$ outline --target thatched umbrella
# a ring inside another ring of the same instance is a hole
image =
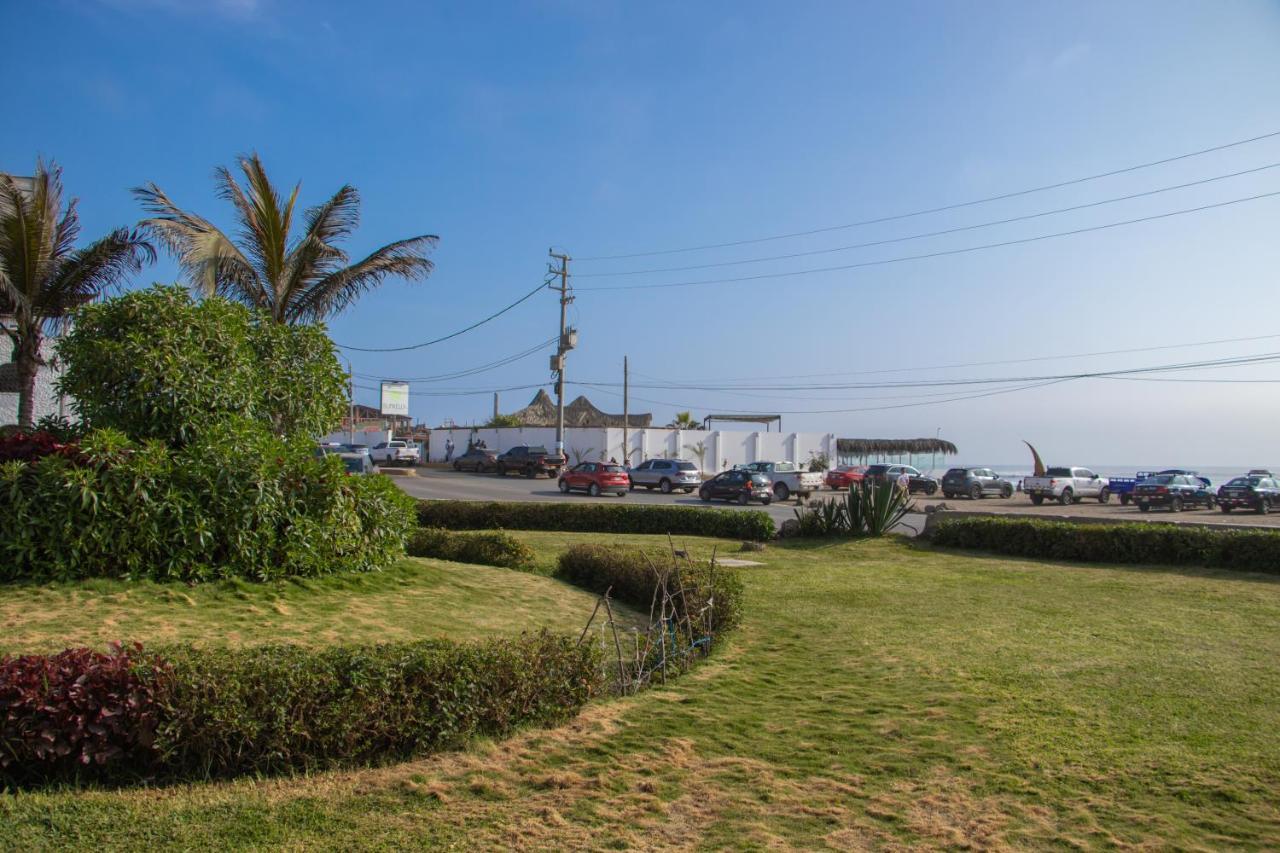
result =
[[[839,454],[864,458],[879,454],[891,455],[918,454],[927,454],[956,455],[959,450],[952,442],[936,438],[894,439],[860,439],[838,438],[837,443],[837,450]]]

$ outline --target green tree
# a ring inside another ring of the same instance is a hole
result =
[[[75,315],[75,326],[58,342],[58,356],[66,364],[59,388],[73,398],[75,409],[88,426],[116,428],[136,440],[156,439],[175,447],[184,446],[229,417],[257,420],[277,436],[313,438],[337,425],[346,407],[346,377],[322,326],[280,326],[269,316],[216,296],[196,303],[187,289],[179,286],[157,287],[82,307]]]
[[[214,174],[218,195],[234,206],[239,240],[234,240],[207,220],[180,208],[153,182],[133,191],[152,216],[140,224],[175,255],[193,286],[204,295],[221,295],[264,311],[277,323],[307,323],[322,320],[349,307],[358,297],[390,276],[425,280],[434,266],[424,255],[439,239],[434,235],[422,235],[388,243],[355,263],[335,243],[353,233],[359,221],[359,194],[353,186],[345,185],[326,201],[306,211],[302,234],[292,235],[299,184],[285,200],[271,183],[257,154],[237,158],[246,183],[240,186],[228,169],[220,166]]]
[[[683,412],[677,412],[673,421],[667,426],[674,429],[697,429],[700,424],[692,415],[688,410]]]
[[[73,309],[90,301],[155,259],[154,250],[139,232],[119,229],[83,248],[75,248],[80,229],[74,198],[63,207],[61,168],[39,161],[29,190],[10,175],[0,174],[0,319],[0,331],[11,339],[19,396],[18,425],[29,429],[33,424],[34,387],[39,367],[44,363],[41,352],[46,335],[60,331]]]
[[[522,425],[521,421],[516,415],[510,414],[498,414],[491,418],[485,426],[488,428],[517,427]]]

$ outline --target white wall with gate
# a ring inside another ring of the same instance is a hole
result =
[[[633,429],[628,431],[629,454],[624,451],[622,428],[565,428],[565,442],[569,463],[614,459],[636,465],[648,458],[680,458],[698,463],[705,472],[712,473],[749,462],[789,460],[804,464],[814,455],[825,455],[832,465],[836,454],[836,436],[829,433],[714,430]],[[528,445],[555,448],[555,429],[549,427],[463,428],[431,430],[428,461],[445,462],[447,440],[452,440],[455,456],[465,452],[471,442],[483,441],[488,449],[501,453],[515,446]]]

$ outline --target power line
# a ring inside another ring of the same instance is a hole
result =
[[[753,381],[763,379],[776,380],[820,377],[870,375],[999,365],[1061,360],[1121,354],[1126,354],[1198,347],[1232,343],[1255,342],[1280,338],[1280,334],[1208,340],[1204,341],[1059,355],[1042,356],[940,365],[881,369],[874,370],[761,376],[746,378],[726,378],[719,380],[724,382]],[[661,382],[672,384],[670,379],[635,372],[639,376]],[[698,380],[684,380],[688,382]]]
[[[1280,161],[1258,167],[1171,186],[1050,210],[951,228],[830,248],[738,260],[683,266],[624,271],[575,274],[577,278],[615,277],[688,271],[767,262],[836,253],[937,237],[1014,223],[1117,203],[1203,185],[1214,182],[1256,173],[1280,167]]]
[[[982,198],[904,213],[877,217],[851,223],[763,237],[677,248],[620,254],[580,257],[578,261],[615,260],[673,254],[767,242],[831,232],[887,222],[896,221],[1013,198],[1115,176],[1167,164],[1280,136],[1279,130],[1257,136],[1114,170]]]
[[[455,390],[443,391],[411,391],[409,396],[418,397],[441,397],[490,395],[503,392],[544,388],[550,383],[538,383],[500,388]],[[375,392],[381,389],[370,386],[356,385],[356,389]]]
[[[352,375],[362,379],[395,381],[411,383],[428,383],[451,380],[478,374],[518,361],[547,348],[557,341],[554,337],[523,351],[493,362],[448,374],[433,376],[409,378],[392,377],[374,374],[356,373]]]
[[[1245,197],[1126,220],[1035,236],[955,249],[828,267],[718,279],[708,279],[669,283],[579,287],[577,291],[607,291],[688,287],[792,277],[870,267],[970,253],[985,250],[1032,243],[1057,238],[1071,236],[1164,219],[1279,196],[1280,190]]]
[[[397,347],[368,348],[345,345],[335,342],[335,346],[345,350],[360,352],[401,352],[419,349],[446,341],[459,336],[493,320],[526,301],[545,287],[545,282],[507,306],[477,322],[450,334],[439,338],[415,344]]]

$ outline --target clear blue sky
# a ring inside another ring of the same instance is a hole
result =
[[[7,0],[0,5],[7,101],[0,170],[27,173],[38,154],[60,161],[90,237],[141,216],[128,188],[153,179],[180,203],[226,226],[228,209],[212,195],[211,169],[255,149],[281,184],[301,180],[303,202],[314,204],[348,181],[363,193],[363,219],[351,254],[412,233],[439,233],[436,273],[424,284],[391,283],[330,324],[336,341],[376,347],[441,336],[511,301],[539,283],[552,244],[578,257],[682,247],[801,231],[972,199],[1082,176],[1280,130],[1280,5],[1274,2],[928,3],[328,3],[285,0]],[[755,379],[777,386],[803,381],[770,377],[914,368],[1279,334],[1280,198],[1100,232],[968,254],[795,277],[686,288],[586,292],[588,285],[665,283],[833,266],[1034,236],[1280,190],[1280,168],[1177,192],[927,240],[736,267],[611,279],[575,278],[581,346],[572,356],[569,378],[617,382],[627,353],[637,384]],[[1086,380],[974,400],[891,409],[950,389],[722,392],[669,388],[635,389],[636,404],[663,422],[676,410],[881,410],[786,416],[784,426],[862,437],[944,435],[973,463],[1021,461],[1025,437],[1057,464],[1280,465],[1280,385]],[[1280,162],[1280,137],[1123,176],[916,219],[714,251],[572,265],[581,274],[699,264],[843,246],[1055,209]],[[556,333],[556,303],[548,292],[454,342],[399,356],[352,354],[357,373],[427,377],[472,367],[527,349]],[[1049,375],[1280,351],[1280,338],[1227,345],[1025,363],[824,378],[836,382]],[[548,381],[545,352],[488,373],[417,389],[482,389]],[[490,397],[414,397],[413,415],[432,423],[486,418]],[[1280,378],[1269,366],[1172,374],[1186,378]],[[577,386],[605,409],[621,410],[619,398]],[[177,277],[165,259],[138,283]],[[525,404],[531,390],[503,394],[504,411]]]

